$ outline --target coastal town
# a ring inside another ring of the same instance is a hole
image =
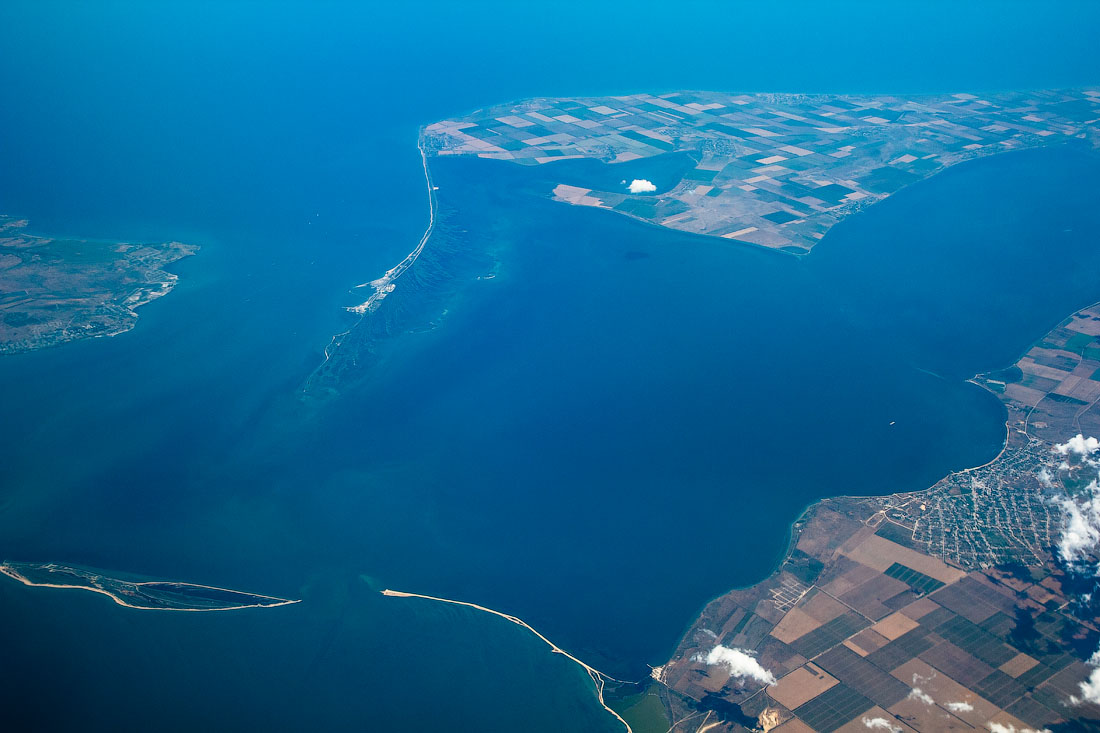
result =
[[[880,497],[826,499],[810,507],[794,525],[787,558],[769,579],[753,587],[732,591],[709,603],[669,662],[653,672],[674,731],[777,731],[783,733],[881,730],[898,732],[956,730],[1017,731],[1068,730],[1100,715],[1100,699],[1089,693],[1100,630],[1100,616],[1091,601],[1093,568],[1075,566],[1065,544],[1067,502],[1088,502],[1097,470],[1094,441],[1085,439],[1098,416],[1095,407],[1100,395],[1100,306],[1076,312],[1027,351],[1013,367],[974,380],[997,393],[1008,411],[1007,440],[1003,452],[988,465],[953,473],[928,490]]]

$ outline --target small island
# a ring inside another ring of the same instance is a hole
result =
[[[174,581],[134,581],[111,576],[92,569],[48,563],[6,562],[0,564],[0,573],[31,587],[85,590],[106,595],[121,606],[144,610],[195,611],[224,611],[251,608],[267,608],[293,604],[301,601],[250,593],[217,587]]]
[[[136,308],[170,292],[179,277],[162,269],[167,265],[197,252],[198,246],[174,242],[146,244],[51,238],[29,234],[24,230],[28,222],[0,215],[0,354],[21,353],[86,338],[117,335],[133,328],[137,320]]]

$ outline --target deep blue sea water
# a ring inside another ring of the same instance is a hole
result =
[[[998,401],[964,379],[1008,363],[1068,312],[1100,298],[1099,158],[1076,148],[1026,152],[967,164],[915,186],[837,226],[807,259],[654,229],[604,212],[566,207],[545,198],[554,183],[615,175],[585,162],[531,169],[472,159],[433,162],[444,223],[404,295],[396,335],[379,346],[380,359],[325,402],[296,396],[332,334],[345,327],[349,287],[382,274],[415,245],[428,215],[415,134],[419,125],[506,99],[683,88],[842,92],[939,92],[1096,84],[1096,6],[1015,4],[801,5],[679,4],[673,17],[665,4],[449,5],[4,3],[0,60],[0,212],[31,219],[35,231],[110,239],[187,240],[204,249],[175,267],[181,282],[171,295],[142,309],[138,328],[124,335],[0,360],[0,557],[65,562],[305,599],[288,608],[219,614],[158,614],[123,610],[102,597],[0,583],[0,699],[13,718],[49,729],[126,729],[611,730],[583,674],[508,623],[464,610],[378,596],[383,587],[470,600],[521,616],[560,645],[613,675],[639,677],[664,660],[702,603],[725,589],[762,580],[781,556],[789,523],[816,497],[922,488],[951,470],[988,460],[1004,438]],[[457,272],[444,295],[432,292],[433,271]]]

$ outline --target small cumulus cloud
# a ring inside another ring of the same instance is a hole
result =
[[[927,705],[931,705],[934,704],[934,699],[920,688],[913,687],[908,695],[908,699],[912,699],[917,700]]]
[[[1100,704],[1100,668],[1094,668],[1089,676],[1086,680],[1079,683],[1081,693],[1080,697],[1076,696],[1071,696],[1070,700],[1071,704],[1076,705],[1085,703]]]
[[[1057,547],[1059,556],[1064,562],[1079,571],[1090,570],[1096,575],[1100,575],[1100,502],[1100,475],[1071,496],[1065,494],[1052,500],[1062,510],[1063,518],[1062,533]],[[1054,446],[1053,452],[1069,458],[1059,466],[1059,471],[1069,471],[1076,479],[1081,469],[1092,471],[1100,468],[1100,460],[1093,456],[1100,450],[1100,440],[1079,433],[1065,442]],[[1052,482],[1053,476],[1045,470],[1039,474],[1039,481],[1046,487]]]
[[[901,733],[902,729],[884,718],[880,717],[871,718],[867,717],[863,717],[862,722],[866,728],[873,730],[889,731],[891,733]]]
[[[655,192],[657,188],[651,181],[644,179],[634,179],[628,186],[630,193],[642,193]]]
[[[1088,456],[1100,449],[1100,440],[1094,437],[1085,438],[1082,434],[1078,433],[1075,437],[1069,439],[1066,443],[1054,445],[1054,451],[1062,455],[1067,455]]]
[[[767,670],[748,652],[744,650],[717,645],[706,655],[697,655],[694,659],[705,663],[711,666],[720,666],[725,667],[731,676],[736,678],[753,680],[765,685],[775,684],[776,678],[771,672]]]
[[[1079,498],[1063,498],[1058,503],[1063,513],[1063,527],[1058,546],[1059,555],[1063,561],[1072,565],[1086,560],[1100,545],[1100,488],[1094,480],[1086,489],[1086,494]]]
[[[1070,704],[1074,705],[1078,705],[1086,703],[1100,704],[1100,650],[1097,650],[1087,662],[1094,668],[1087,679],[1079,683],[1081,696],[1071,696],[1069,700]]]
[[[1088,572],[1095,578],[1100,578],[1100,475],[1074,496],[1064,496],[1054,501],[1063,511],[1063,523],[1062,534],[1058,544],[1058,555],[1076,572]],[[1081,458],[1072,465],[1068,461],[1059,466],[1060,470],[1074,471],[1082,467],[1100,470],[1100,461],[1092,456],[1100,449],[1100,441],[1093,437],[1086,438],[1080,433],[1065,443],[1056,445],[1053,450],[1059,455]],[[1068,701],[1070,705],[1100,704],[1100,648],[1087,660],[1092,669],[1088,677],[1079,684],[1080,695],[1071,695]],[[1093,593],[1082,593],[1078,599],[1085,604],[1091,604]],[[1001,726],[999,730],[990,729],[994,733],[1017,733],[1009,727]],[[1025,729],[1018,733],[1027,733]]]
[[[975,709],[973,705],[964,701],[958,702],[949,702],[944,705],[949,711],[957,713],[967,712],[971,712]]]

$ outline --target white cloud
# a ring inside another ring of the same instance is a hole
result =
[[[952,712],[958,713],[965,712],[971,712],[975,709],[973,705],[964,701],[958,702],[949,702],[945,704],[945,707]]]
[[[651,181],[644,179],[634,179],[629,185],[629,191],[632,193],[644,193],[656,191],[657,187]]]
[[[1071,696],[1069,700],[1070,704],[1077,705],[1087,703],[1100,704],[1100,648],[1092,656],[1087,663],[1094,668],[1087,679],[1079,684],[1081,693],[1081,697]]]
[[[1061,559],[1078,570],[1089,569],[1095,577],[1100,577],[1100,475],[1091,481],[1077,497],[1065,496],[1055,502],[1062,509],[1064,522],[1058,552]],[[1079,683],[1080,697],[1073,695],[1068,700],[1069,704],[1076,705],[1087,703],[1100,704],[1100,648],[1087,660],[1092,669],[1088,678]],[[1080,433],[1065,443],[1056,445],[1054,451],[1062,455],[1082,456],[1084,464],[1094,469],[1100,468],[1100,461],[1089,457],[1100,449],[1100,441],[1093,437],[1086,438]],[[1085,604],[1091,602],[1092,594],[1087,592],[1080,597]],[[1074,470],[1067,462],[1059,469]],[[1004,729],[993,733],[1016,733],[1010,730]]]
[[[1062,455],[1074,454],[1072,455],[1086,456],[1100,450],[1100,440],[1094,437],[1086,438],[1080,433],[1063,444],[1058,444],[1054,446],[1054,451]]]
[[[1087,494],[1080,498],[1063,498],[1058,503],[1064,514],[1064,524],[1058,547],[1060,557],[1066,562],[1072,564],[1082,562],[1100,546],[1100,489],[1094,480],[1085,490]]]
[[[1048,469],[1044,467],[1037,476],[1040,483],[1044,488],[1050,489],[1054,487],[1052,475]]]
[[[1100,668],[1094,668],[1088,678],[1079,684],[1082,697],[1070,696],[1070,704],[1077,705],[1087,703],[1100,704]],[[1096,660],[1096,654],[1092,659]]]
[[[995,722],[988,723],[991,733],[1052,733],[1049,729],[1036,730],[1029,728],[1023,728],[1017,729],[1013,724],[1003,724]]]
[[[915,687],[911,689],[907,699],[913,699],[918,700],[926,705],[930,705],[934,704],[934,699],[920,688]]]
[[[733,678],[750,679],[766,685],[775,684],[776,678],[771,672],[762,667],[758,661],[745,650],[717,645],[707,655],[697,655],[694,659],[712,666],[724,666]]]
[[[877,717],[873,718],[863,717],[862,721],[865,727],[872,730],[879,730],[890,731],[890,733],[901,733],[902,729],[898,726],[893,725],[891,722],[881,717]]]
[[[1089,566],[1093,573],[1100,576],[1100,505],[1100,475],[1073,496],[1062,496],[1054,501],[1062,509],[1063,517],[1062,534],[1058,544],[1058,554],[1063,561],[1070,565]],[[1100,450],[1100,440],[1091,436],[1087,438],[1080,433],[1063,443],[1054,446],[1054,452],[1071,458],[1059,465],[1059,470],[1070,471],[1076,474],[1079,469],[1087,467],[1091,470],[1100,469],[1100,460],[1091,457]],[[1048,472],[1041,472],[1038,479],[1046,486],[1052,478]]]

